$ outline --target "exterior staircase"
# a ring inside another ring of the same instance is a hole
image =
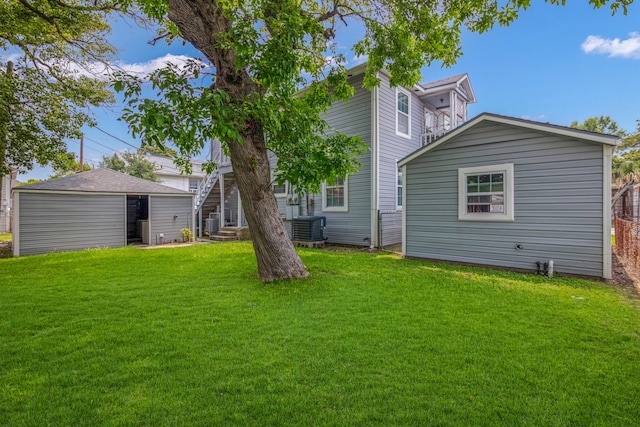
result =
[[[232,173],[221,174],[219,170],[215,170],[212,174],[208,175],[200,182],[195,198],[195,211],[196,217],[202,210],[202,218],[207,218],[211,212],[219,212],[219,208],[221,203],[221,196],[220,191],[219,180],[222,176],[224,180],[224,200],[226,200],[234,189],[236,185],[235,178]]]

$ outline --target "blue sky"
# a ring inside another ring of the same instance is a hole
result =
[[[635,130],[640,111],[640,4],[632,4],[628,15],[618,14],[612,17],[608,9],[594,10],[583,0],[562,7],[537,2],[520,16],[510,27],[498,28],[482,35],[465,33],[462,39],[463,55],[452,68],[442,68],[438,63],[423,69],[423,81],[427,82],[462,73],[468,73],[478,102],[470,106],[469,113],[471,117],[483,112],[489,112],[561,125],[568,125],[575,120],[582,121],[590,116],[609,115],[628,131]],[[132,67],[141,71],[152,69],[166,57],[178,62],[181,55],[196,57],[201,55],[192,47],[178,43],[168,46],[161,42],[153,47],[146,42],[155,34],[123,22],[114,22],[111,42],[120,49],[119,58],[123,67]],[[85,161],[96,166],[104,154],[111,155],[115,150],[134,149],[122,141],[137,147],[139,142],[131,137],[125,123],[117,120],[123,104],[121,100],[110,110],[102,109],[94,111],[99,128],[114,136],[109,136],[96,129],[85,129]],[[358,61],[349,48],[359,33],[352,25],[338,35],[337,43],[345,48],[342,52],[354,66]],[[23,182],[30,178],[44,178],[51,174],[50,168],[37,168],[31,172],[18,178]],[[70,150],[79,153],[79,141],[69,141]]]

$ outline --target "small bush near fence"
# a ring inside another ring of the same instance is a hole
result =
[[[637,268],[640,260],[639,257],[640,253],[639,249],[640,231],[640,223],[635,221],[624,219],[616,216],[615,221],[615,243],[616,253],[627,260],[632,265]]]

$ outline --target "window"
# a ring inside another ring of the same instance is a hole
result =
[[[514,221],[513,196],[513,164],[498,165],[468,168],[462,168],[458,170],[459,199],[458,220],[501,221]]]
[[[402,199],[403,177],[402,168],[397,168],[397,172],[396,197],[396,208],[398,209],[402,209],[403,202]]]
[[[273,175],[273,170],[272,172],[272,190],[275,196],[278,197],[286,197],[288,188],[287,184],[285,181],[282,185],[277,183],[275,175]]]
[[[410,106],[410,97],[409,93],[401,89],[397,88],[396,90],[397,98],[396,125],[396,134],[407,137],[411,137],[410,128],[411,119]]]
[[[192,192],[197,192],[199,181],[198,179],[189,178],[189,191]]]
[[[285,197],[287,194],[287,187],[286,183],[281,184],[281,185],[276,182],[275,181],[272,185],[273,192],[276,197]]]
[[[323,211],[339,211],[346,212],[348,209],[348,181],[339,177],[333,184],[325,184],[323,187]]]

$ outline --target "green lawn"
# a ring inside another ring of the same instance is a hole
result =
[[[640,426],[640,306],[638,299],[601,283],[574,279],[559,279],[401,259],[391,254],[339,253],[310,249],[299,251],[313,275],[307,280],[266,285],[258,281],[251,244],[239,243],[145,250],[128,248],[0,259],[0,426],[53,426],[368,425]]]
[[[12,236],[11,233],[0,233],[0,242],[8,242],[12,240]]]

